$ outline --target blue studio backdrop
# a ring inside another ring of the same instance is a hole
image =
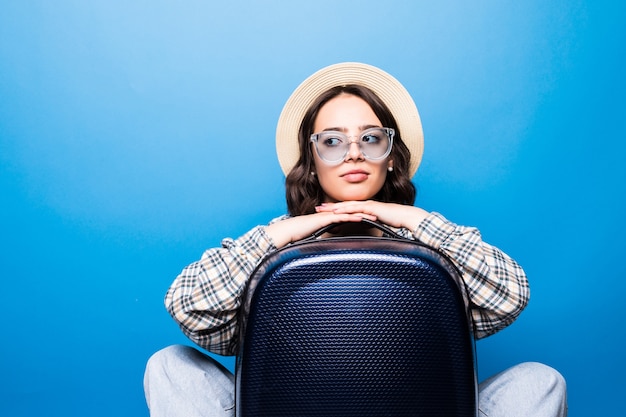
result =
[[[342,61],[360,61],[379,66],[401,80],[417,102],[425,129],[425,155],[415,181],[418,188],[417,206],[440,212],[456,223],[478,226],[485,240],[502,248],[524,266],[531,280],[532,302],[515,324],[478,344],[480,379],[521,361],[540,361],[559,369],[568,381],[570,416],[619,415],[623,410],[626,335],[623,295],[626,288],[626,269],[624,265],[626,114],[626,5],[612,1],[360,1],[87,1],[5,0],[0,5],[0,255],[2,338],[0,349],[0,416],[148,416],[141,386],[145,362],[152,353],[168,344],[189,343],[166,313],[162,301],[167,287],[182,268],[226,237],[235,237],[285,211],[282,174],[274,152],[274,128],[284,101],[303,79],[323,66]],[[218,358],[232,368],[233,358]]]

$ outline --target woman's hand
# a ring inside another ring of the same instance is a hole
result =
[[[334,212],[331,210],[319,210],[318,213],[293,217],[282,220],[267,226],[265,230],[277,248],[281,248],[291,242],[294,242],[309,236],[324,227],[331,224],[352,222],[357,223],[361,222],[363,218],[375,221],[377,216],[357,211],[353,212]]]
[[[335,203],[325,203],[315,209],[319,213],[333,213],[337,215],[349,214],[362,216],[372,220],[376,220],[389,226],[399,228],[403,227],[411,231],[415,230],[422,221],[428,216],[428,212],[418,207],[393,203],[386,203],[369,200],[367,201],[350,201]]]
[[[363,218],[374,221],[378,221],[389,226],[398,228],[403,227],[413,231],[429,213],[424,210],[413,206],[391,203],[386,203],[368,200],[369,201],[350,201],[335,203],[324,203],[316,208],[317,214],[297,216],[280,221],[266,227],[266,231],[278,249],[288,244],[312,235],[316,231],[330,224],[352,222],[356,223],[361,222]]]

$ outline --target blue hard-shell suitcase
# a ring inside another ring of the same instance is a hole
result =
[[[310,239],[290,245],[268,256],[255,270],[242,303],[240,330],[240,349],[236,366],[236,411],[238,416],[359,416],[476,416],[477,404],[476,364],[471,322],[465,288],[454,265],[442,254],[416,242],[401,238],[379,224],[387,237],[375,238],[365,236],[316,239],[329,228],[320,231]]]

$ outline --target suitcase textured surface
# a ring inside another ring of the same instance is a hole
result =
[[[449,261],[433,250],[411,241],[397,239],[345,238],[316,240],[290,246],[268,257],[253,274],[243,305],[239,353],[236,368],[236,412],[240,416],[475,416],[477,403],[474,343],[466,306],[465,291],[457,272]]]

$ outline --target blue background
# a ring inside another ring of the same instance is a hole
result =
[[[626,6],[614,1],[371,1],[88,1],[41,1],[9,0],[0,4],[0,255],[2,338],[0,354],[0,416],[147,415],[142,388],[143,365],[151,353],[171,343],[188,343],[161,305],[164,292],[179,271],[226,236],[235,236],[284,212],[283,179],[274,151],[274,131],[279,112],[292,90],[313,71],[337,61],[356,60],[380,66],[403,82],[416,101],[425,127],[425,157],[415,180],[419,190],[417,205],[440,212],[457,223],[480,227],[485,240],[502,248],[524,265],[532,282],[532,302],[517,322],[505,331],[478,343],[480,378],[522,361],[542,361],[560,370],[569,382],[570,416],[621,415],[626,381],[624,292],[626,288],[625,227]]]

